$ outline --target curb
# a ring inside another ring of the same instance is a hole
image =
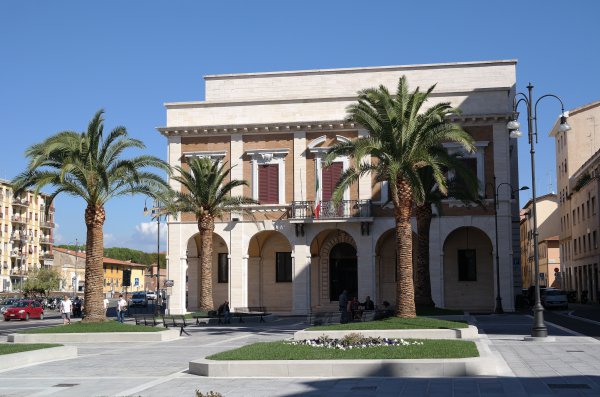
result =
[[[63,346],[59,347],[55,347],[24,352],[2,355],[2,359],[0,361],[0,370],[9,370],[28,365],[60,360],[75,358],[78,356],[77,347],[71,346]]]
[[[499,375],[495,357],[491,354],[490,349],[479,342],[475,342],[481,357],[454,359],[416,359],[394,360],[278,360],[218,361],[202,359],[189,362],[189,374],[210,377],[292,377],[296,378],[309,377],[325,378],[332,377],[445,377]]]
[[[179,330],[175,329],[170,329],[165,331],[153,332],[116,332],[94,333],[67,333],[45,334],[10,334],[6,337],[8,342],[17,343],[107,343],[130,342],[152,342],[171,341],[179,338]]]
[[[315,339],[321,336],[325,335],[331,338],[336,338],[341,339],[346,335],[352,333],[359,333],[366,337],[371,337],[392,338],[399,339],[403,338],[426,339],[475,339],[479,338],[477,326],[469,325],[468,328],[446,329],[404,329],[396,330],[392,329],[380,330],[347,330],[325,331],[306,331],[308,330],[297,331],[294,335],[294,340],[298,340]]]

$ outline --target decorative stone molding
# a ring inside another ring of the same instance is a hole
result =
[[[221,150],[223,151],[204,151],[188,152],[184,152],[183,155],[184,160],[185,159],[196,158],[209,158],[212,160],[222,161],[224,157],[225,157],[227,152],[226,150]]]
[[[285,158],[290,151],[287,149],[257,149],[255,150],[250,150],[246,151],[246,154],[251,157],[252,177],[252,198],[258,200],[259,196],[258,169],[258,165],[271,164],[278,164],[278,177],[279,195],[278,200],[280,205],[285,205]]]

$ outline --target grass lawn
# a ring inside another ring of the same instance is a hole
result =
[[[325,330],[371,330],[394,329],[442,329],[463,328],[467,328],[468,324],[463,322],[449,321],[423,317],[409,318],[390,317],[382,320],[363,322],[354,322],[343,324],[339,324],[316,326],[307,328],[308,331]]]
[[[16,353],[29,351],[42,349],[55,347],[62,346],[61,344],[22,344],[4,343],[0,343],[0,355]]]
[[[79,322],[68,325],[61,325],[53,327],[32,329],[28,330],[20,331],[17,333],[30,334],[64,333],[94,333],[117,332],[158,332],[166,330],[164,327],[155,327],[139,325],[123,324],[116,321],[107,321],[100,323],[83,323]]]
[[[365,348],[344,350],[332,349],[302,345],[293,345],[287,344],[282,341],[275,342],[257,343],[206,357],[211,360],[319,360],[342,359],[413,359],[478,357],[479,353],[474,342],[458,340],[418,340],[423,342],[423,345],[396,346],[381,346]]]

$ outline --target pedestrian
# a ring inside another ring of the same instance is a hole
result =
[[[218,314],[223,316],[223,320],[224,324],[229,324],[230,322],[231,316],[229,304],[228,300],[224,300],[226,301],[218,308]]]
[[[341,323],[347,323],[348,321],[347,310],[348,300],[347,291],[345,288],[339,296],[339,310],[341,313],[341,320],[340,318]]]
[[[64,325],[68,324],[72,324],[71,323],[72,303],[68,296],[69,295],[64,295],[64,299],[60,302],[60,311],[63,319],[63,323]]]
[[[105,312],[105,317],[107,314],[108,307],[109,303],[109,300],[105,297],[103,301]]]
[[[119,299],[117,303],[117,321],[123,323],[124,321],[125,312],[127,311],[127,303],[124,298],[122,294],[119,294]]]

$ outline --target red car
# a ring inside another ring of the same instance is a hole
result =
[[[11,307],[7,308],[4,314],[4,320],[8,321],[12,319],[28,320],[32,317],[42,319],[44,318],[44,311],[42,306],[39,302],[31,300],[20,300]]]

